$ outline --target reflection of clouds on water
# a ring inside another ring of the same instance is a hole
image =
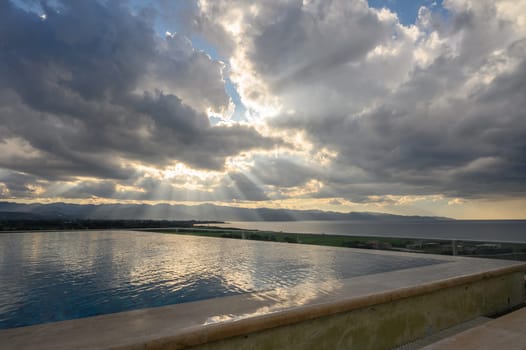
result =
[[[228,258],[227,263],[222,265],[222,276],[227,286],[236,286],[245,291],[284,290],[296,286],[306,288],[313,284],[318,285],[327,281],[331,281],[337,279],[337,274],[334,268],[334,253],[317,247],[299,246],[293,246],[281,243],[256,242],[250,241],[234,241],[238,248],[235,255]]]
[[[334,279],[323,281],[318,283],[313,281],[308,280],[292,288],[279,288],[254,294],[254,299],[271,300],[270,304],[259,308],[252,312],[237,315],[231,314],[218,315],[209,317],[205,320],[204,325],[212,324],[222,322],[230,322],[269,314],[282,311],[287,309],[304,305],[324,295],[327,295],[336,290],[341,288],[342,284],[341,280]]]
[[[325,250],[312,249],[302,247],[307,249],[290,249],[289,245],[279,244],[275,246],[280,248],[270,254],[273,256],[257,254],[255,261],[258,265],[252,271],[257,277],[251,276],[254,281],[266,281],[259,286],[270,288],[253,294],[253,298],[269,302],[269,304],[259,308],[255,311],[238,315],[234,314],[227,314],[208,317],[204,324],[232,321],[269,314],[290,308],[304,305],[321,296],[329,294],[342,286],[342,281],[337,276],[334,266],[334,255]],[[255,284],[252,290],[258,290]],[[233,276],[239,278],[241,275]]]
[[[89,231],[85,232],[58,232],[11,234],[0,235],[0,328],[5,328],[152,307],[181,303],[237,294],[258,292],[261,297],[271,302],[268,307],[255,311],[260,314],[299,305],[337,289],[342,278],[433,263],[429,259],[397,258],[357,252],[345,249],[290,244],[138,232],[112,231]],[[226,315],[231,319],[239,316]]]

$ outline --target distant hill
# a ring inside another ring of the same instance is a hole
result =
[[[23,220],[62,219],[66,220],[77,219],[110,220],[196,220],[219,221],[294,221],[317,220],[342,220],[365,221],[422,221],[453,220],[448,218],[440,217],[416,216],[404,216],[370,212],[354,212],[344,213],[315,210],[297,210],[260,208],[256,209],[242,208],[204,204],[195,206],[160,204],[155,205],[139,204],[113,204],[87,205],[63,203],[39,204],[24,204],[8,202],[0,202],[0,220]]]
[[[25,212],[12,212],[6,211],[8,212],[0,212],[0,221],[4,220],[5,221],[21,220],[30,221],[43,220],[47,219],[44,216],[37,214]]]

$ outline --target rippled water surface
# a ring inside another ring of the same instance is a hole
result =
[[[0,234],[0,328],[8,328],[157,306],[188,302],[221,296],[285,287],[302,287],[362,275],[440,263],[432,258],[390,256],[356,252],[351,250],[325,247],[176,235],[140,232],[114,231],[10,233]]]

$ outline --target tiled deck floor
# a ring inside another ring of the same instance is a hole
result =
[[[522,350],[526,349],[526,307],[523,308],[475,327],[467,330],[424,347],[422,350],[486,350],[503,349],[510,350]]]
[[[459,324],[436,333],[429,336],[424,337],[410,343],[397,347],[391,350],[420,350],[424,347],[428,345],[433,344],[447,338],[451,337],[467,330],[481,325],[493,319],[487,317],[481,316],[463,323]]]

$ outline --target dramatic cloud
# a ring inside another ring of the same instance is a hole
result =
[[[121,179],[133,176],[133,163],[161,166],[181,161],[197,168],[222,169],[226,158],[251,149],[270,148],[279,142],[275,139],[263,137],[251,127],[236,125],[212,127],[206,112],[226,113],[232,103],[225,91],[222,63],[193,48],[188,39],[176,34],[161,38],[155,34],[150,23],[115,2],[104,3],[76,1],[60,3],[57,8],[43,6],[45,17],[23,10],[6,1],[2,1],[0,11],[0,139],[3,149],[0,159],[0,166],[52,179],[61,179],[77,175]]]
[[[389,2],[391,9],[370,7],[365,0],[270,0],[261,2],[234,0],[159,1],[142,10],[120,1],[65,1],[28,9],[4,0],[0,2],[0,195],[4,198],[51,198],[149,201],[228,202],[246,205],[323,206],[343,210],[373,205],[409,208],[416,203],[435,215],[433,203],[462,207],[469,201],[522,200],[526,197],[526,0],[445,0],[438,3],[423,1],[413,24],[401,23],[396,12],[396,2]]]
[[[445,13],[422,7],[415,25],[408,27],[400,24],[395,14],[385,9],[370,9],[364,1],[276,1],[259,4],[201,1],[204,18],[230,34],[235,43],[233,69],[237,71],[238,82],[245,104],[257,108],[259,101],[277,100],[281,113],[269,120],[276,129],[288,128],[304,132],[315,146],[328,148],[337,154],[332,163],[315,177],[325,185],[315,196],[325,197],[340,196],[359,202],[382,195],[418,194],[423,195],[441,194],[453,197],[524,196],[526,189],[526,118],[524,112],[526,105],[526,34],[524,12],[525,2],[461,1],[444,1]],[[271,166],[253,170],[267,184],[276,185]],[[292,180],[299,173],[285,164],[280,164],[280,170],[289,168]],[[259,85],[244,86],[258,80],[265,89],[253,91]],[[288,186],[291,179],[281,176],[281,186]]]
[[[39,197],[42,188],[39,183],[39,181],[36,177],[20,173],[13,172],[0,169],[0,199],[27,198]]]

